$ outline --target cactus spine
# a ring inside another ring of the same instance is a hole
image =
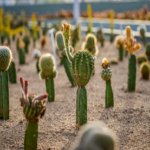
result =
[[[12,58],[12,54],[10,49],[8,47],[4,46],[0,46],[0,118],[4,119],[5,120],[9,119],[9,90],[8,77],[8,73],[7,71],[11,62]]]
[[[42,55],[40,58],[39,63],[40,73],[41,79],[45,79],[46,89],[47,93],[49,94],[48,99],[49,103],[50,102],[54,101],[55,97],[54,84],[54,79],[56,76],[56,71],[55,67],[54,60],[53,56],[50,54],[44,54],[46,55]]]
[[[147,62],[143,62],[140,67],[141,77],[146,80],[148,80],[150,76],[150,68],[148,63]]]
[[[27,121],[26,126],[25,136],[24,143],[24,149],[27,150],[37,150],[38,131],[38,125],[39,119],[43,117],[45,113],[46,107],[46,99],[48,95],[46,94],[38,96],[37,96],[34,94],[29,94],[28,96],[28,81],[23,79],[24,78],[20,77],[20,81],[23,93],[21,94],[23,95],[21,99],[20,97],[21,106],[23,107],[23,112],[25,117]]]
[[[126,35],[125,44],[125,48],[129,53],[130,54],[128,68],[128,91],[130,92],[135,91],[136,81],[136,57],[133,53],[139,49],[140,48],[140,44],[136,44],[136,39],[133,39],[132,35],[131,37],[131,29],[128,25],[128,27],[126,27]]]
[[[101,73],[101,76],[104,81],[106,81],[106,85],[105,96],[105,106],[106,108],[114,106],[113,91],[111,86],[111,82],[112,70],[108,67],[108,63],[106,58],[105,57],[102,61],[102,65],[103,69]]]
[[[10,66],[8,70],[9,76],[9,81],[12,83],[17,83],[16,77],[17,79],[16,75],[16,71],[15,62],[13,61],[12,60]]]
[[[150,61],[150,43],[149,43],[146,48],[146,54],[149,61]]]
[[[59,55],[59,56],[61,59],[65,69],[65,71],[72,86],[75,86],[75,82],[71,72],[70,64],[66,55],[65,50],[65,46],[62,32],[60,31],[59,30],[56,34],[56,39]]]
[[[26,53],[30,52],[29,51],[28,49],[30,42],[30,40],[28,35],[25,35],[24,39],[23,37],[23,41],[25,44],[25,48],[24,48]]]
[[[71,67],[72,74],[77,85],[78,86],[76,100],[76,124],[77,128],[78,128],[87,122],[87,93],[85,87],[88,83],[90,79],[94,72],[94,60],[92,55],[87,51],[83,50],[84,51],[79,51],[76,53],[75,53],[74,57],[71,55],[69,47],[70,28],[70,25],[68,24],[63,24],[63,33],[66,49],[65,48],[67,56],[70,63]]]

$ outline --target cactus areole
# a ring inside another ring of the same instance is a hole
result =
[[[85,87],[88,83],[94,71],[94,60],[92,56],[89,52],[84,50],[80,51],[77,52],[74,56],[74,57],[71,55],[69,47],[70,27],[70,25],[68,24],[63,24],[63,34],[65,43],[66,51],[67,56],[71,66],[71,69],[73,77],[78,87],[76,101],[76,124],[78,129],[79,127],[87,122],[87,93]]]

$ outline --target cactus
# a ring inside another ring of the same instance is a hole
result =
[[[146,31],[146,26],[145,25],[142,25],[138,26],[137,30],[138,30],[142,39],[143,45],[146,46],[146,39],[145,35]]]
[[[62,32],[60,31],[59,30],[56,34],[56,40],[58,49],[59,57],[60,57],[65,69],[65,71],[72,86],[75,86],[76,85],[73,77],[71,71],[70,64],[67,58],[65,51],[65,46]]]
[[[17,83],[16,77],[17,79],[16,75],[16,71],[15,62],[13,61],[12,60],[8,70],[9,76],[9,81],[12,83]]]
[[[54,60],[53,56],[51,54],[47,53],[48,54],[45,54],[41,56],[39,61],[40,75],[41,79],[45,79],[46,89],[47,93],[49,94],[48,99],[49,103],[50,102],[54,101],[55,97],[54,84],[54,79],[56,76],[56,72]]]
[[[94,123],[86,124],[82,129],[79,134],[78,141],[77,140],[77,145],[74,150],[117,150],[119,149],[118,144],[118,139],[114,133],[106,127],[106,125],[102,122],[96,122]]]
[[[146,48],[146,54],[149,61],[150,61],[150,43],[149,43]]]
[[[147,61],[147,58],[145,54],[142,54],[137,57],[137,62],[140,64]]]
[[[148,63],[147,62],[143,62],[140,67],[141,77],[144,79],[148,80],[150,76],[150,67]]]
[[[41,72],[40,71],[39,64],[39,59],[41,55],[41,51],[40,50],[36,50],[36,48],[33,52],[33,56],[36,60],[37,58],[36,65],[37,73]]]
[[[98,42],[102,43],[101,44],[101,48],[102,47],[104,46],[105,38],[104,33],[103,35],[102,29],[99,29],[96,34],[96,35]]]
[[[80,39],[81,31],[80,32],[80,27],[81,26],[77,25],[74,30],[71,31],[71,41],[73,48],[75,48],[77,43]]]
[[[45,113],[46,109],[46,100],[45,100],[48,96],[48,94],[46,94],[38,96],[35,94],[28,94],[28,81],[23,79],[24,78],[20,77],[20,81],[22,89],[22,98],[20,98],[21,106],[23,108],[23,112],[26,119],[27,120],[26,127],[24,142],[24,150],[37,150],[38,131],[38,125],[39,119],[43,117]]]
[[[94,72],[95,64],[93,56],[87,51],[85,50],[79,51],[75,53],[74,57],[71,55],[69,47],[70,29],[70,25],[68,24],[63,24],[63,33],[65,44],[66,49],[66,54],[70,63],[71,67],[72,74],[76,83],[78,87],[77,91],[76,104],[76,127],[79,128],[79,127],[87,122],[87,94],[85,86],[87,85],[90,80],[90,79]]]
[[[23,39],[24,44],[25,42],[25,46],[24,50],[25,48],[25,53],[28,53],[29,52],[28,47],[30,43],[30,40],[28,35],[25,35]]]
[[[25,64],[25,53],[24,49],[25,45],[21,38],[19,38],[18,44],[18,48],[19,60],[19,64]]]
[[[136,81],[136,57],[133,53],[138,50],[139,50],[140,46],[140,44],[136,44],[136,39],[133,38],[131,34],[131,29],[128,25],[126,28],[126,35],[125,44],[125,48],[129,53],[130,54],[128,68],[128,91],[130,92],[135,91]]]
[[[97,44],[97,40],[94,34],[90,33],[88,34],[87,34],[85,42],[82,44],[82,50],[86,50],[90,52],[93,56],[97,56],[99,52],[99,51],[96,45]]]
[[[12,54],[11,50],[8,47],[4,46],[0,46],[0,118],[1,118],[5,120],[9,119],[9,92],[8,75],[8,71],[7,71],[10,65],[12,58]]]
[[[118,64],[118,60],[114,58],[109,61],[109,65],[114,65]]]
[[[43,49],[47,42],[46,36],[44,34],[41,38],[41,48]]]
[[[113,93],[112,87],[111,86],[111,82],[112,70],[109,68],[108,63],[106,58],[103,58],[102,63],[103,71],[102,69],[101,76],[104,81],[106,81],[106,85],[105,98],[105,106],[106,108],[114,106]]]
[[[125,39],[123,35],[118,35],[117,37],[116,35],[115,42],[115,46],[118,48],[119,52],[119,60],[122,61],[123,61],[124,51],[124,46],[123,48],[125,40]]]
[[[110,31],[111,29],[110,38],[110,39],[111,44],[114,40],[113,28],[114,28],[113,22],[114,16],[114,11],[112,9],[110,12]]]

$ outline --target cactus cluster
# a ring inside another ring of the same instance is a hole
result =
[[[97,41],[101,43],[101,47],[105,46],[104,45],[105,39],[104,33],[103,35],[102,29],[99,29],[96,34],[97,40]]]
[[[97,44],[97,40],[95,35],[91,33],[87,34],[85,41],[86,42],[83,42],[82,46],[82,50],[86,50],[90,52],[93,56],[97,56],[99,52],[98,48],[96,44]]]
[[[104,81],[106,81],[106,85],[105,98],[105,107],[108,108],[106,107],[110,107],[114,106],[113,91],[111,85],[111,80],[112,72],[111,68],[109,68],[108,62],[106,58],[103,58],[102,63],[102,67],[103,69],[101,73],[101,76]]]
[[[22,106],[24,115],[27,121],[25,134],[24,145],[24,149],[27,150],[35,150],[37,149],[38,131],[38,125],[39,119],[43,117],[45,113],[46,109],[46,99],[48,96],[48,94],[46,94],[38,96],[35,94],[28,94],[28,84],[29,84],[27,80],[24,80],[21,76],[20,78],[20,82],[22,90],[22,98],[20,98],[21,106]]]
[[[73,48],[75,48],[77,43],[80,39],[81,34],[80,27],[78,24],[71,32],[71,41]]]
[[[150,61],[150,43],[149,43],[146,48],[146,54],[149,61]]]
[[[139,50],[140,46],[140,44],[136,44],[136,39],[133,38],[131,34],[131,29],[128,25],[126,28],[126,33],[125,44],[125,48],[129,53],[130,54],[128,68],[128,91],[130,92],[135,91],[136,81],[136,57],[133,53],[138,50]]]
[[[87,93],[85,87],[88,83],[90,79],[94,72],[95,64],[93,57],[88,51],[84,50],[76,52],[74,56],[71,55],[69,47],[70,29],[70,24],[63,24],[63,34],[65,43],[66,51],[67,56],[70,63],[71,67],[72,74],[76,83],[78,87],[77,91],[76,104],[76,127],[78,128],[87,122]]]
[[[40,58],[39,62],[40,74],[41,79],[45,79],[46,86],[46,90],[49,95],[48,96],[48,101],[50,102],[54,101],[55,97],[54,84],[54,79],[56,76],[56,72],[54,59],[52,55],[48,53],[47,54],[43,54]]]
[[[10,65],[12,58],[12,53],[10,49],[8,47],[4,46],[0,46],[0,118],[4,119],[5,120],[9,119],[9,86],[8,79],[9,81],[8,76],[8,71],[7,71]]]
[[[141,77],[146,80],[148,80],[150,76],[150,67],[148,63],[147,62],[143,62],[140,67],[140,69]]]

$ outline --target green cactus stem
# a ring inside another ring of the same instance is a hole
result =
[[[110,41],[112,44],[114,40],[114,36],[112,31],[110,34]]]
[[[105,106],[106,108],[111,107],[115,106],[114,105],[113,91],[111,86],[111,82],[112,70],[109,68],[108,63],[106,58],[104,58],[102,62],[102,65],[103,69],[101,73],[101,76],[104,81],[106,81],[106,85],[105,96]]]
[[[48,99],[49,102],[53,102],[55,98],[54,82],[54,78],[56,77],[56,72],[54,60],[53,56],[50,54],[44,54],[46,55],[42,55],[40,58],[39,63],[40,73],[41,79],[45,79],[46,89],[47,93],[49,94]]]
[[[38,74],[40,72],[39,63],[39,59],[37,59],[36,64],[36,68]]]
[[[23,38],[23,42],[25,43],[25,49],[24,47],[25,53],[28,53],[30,51],[28,50],[29,48],[28,49],[30,42],[29,36],[27,35]]]
[[[11,51],[8,47],[4,46],[0,46],[0,118],[5,119],[3,120],[8,120],[9,118],[9,88],[8,77],[8,73],[7,71],[10,65],[12,59],[12,55]]]
[[[81,35],[80,27],[81,26],[77,25],[74,30],[71,31],[71,39],[73,48],[75,48],[77,44],[80,39],[80,33]]]
[[[129,58],[128,73],[128,91],[131,92],[135,91],[136,81],[136,56],[132,54],[132,56],[131,54]]]
[[[120,46],[119,49],[119,60],[122,61],[123,61],[124,50],[123,46]]]
[[[149,43],[146,48],[146,54],[149,61],[150,61],[150,43]]]
[[[76,99],[76,127],[78,128],[87,122],[87,96],[85,87],[88,83],[90,80],[90,79],[94,72],[94,61],[93,57],[89,52],[85,50],[79,51],[76,53],[75,53],[74,57],[71,55],[69,45],[70,29],[70,25],[68,24],[63,24],[63,34],[65,42],[66,49],[66,53],[70,62],[71,68],[72,73],[74,80],[76,83],[78,87]]]
[[[19,48],[18,50],[19,58],[19,64],[25,64],[25,53],[23,48]]]
[[[35,49],[36,45],[36,37],[33,37],[33,46]]]
[[[9,81],[12,83],[17,83],[16,77],[17,79],[16,74],[16,70],[15,63],[16,62],[12,61],[8,70],[9,76]]]
[[[146,80],[148,80],[150,76],[150,68],[148,63],[147,62],[143,62],[140,67],[140,69],[141,77]]]
[[[104,46],[105,38],[104,33],[103,35],[102,29],[99,29],[96,34],[96,35],[98,42],[102,43],[101,44],[101,48],[102,47]]]
[[[37,150],[38,132],[38,125],[39,119],[43,117],[45,113],[46,107],[46,100],[45,100],[48,96],[48,94],[40,95],[42,96],[37,96],[34,94],[28,94],[28,81],[23,79],[24,78],[20,77],[20,81],[23,93],[22,94],[22,98],[20,98],[21,105],[23,108],[23,112],[25,117],[27,121],[25,134],[24,145],[24,149],[27,150]]]

